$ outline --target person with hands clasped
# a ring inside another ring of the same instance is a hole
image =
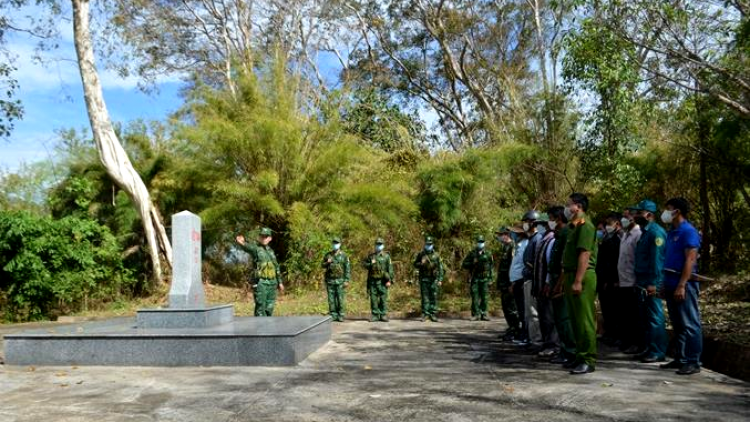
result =
[[[335,236],[332,240],[332,250],[325,254],[322,265],[325,271],[325,281],[329,306],[329,312],[334,322],[344,322],[345,304],[345,293],[351,278],[351,272],[350,261],[346,253],[341,250],[341,239]]]
[[[392,262],[389,254],[384,249],[384,239],[378,238],[375,243],[375,251],[366,257],[363,264],[368,273],[367,278],[367,290],[370,298],[372,322],[380,321],[387,322],[387,310],[388,292],[394,280],[394,272]]]

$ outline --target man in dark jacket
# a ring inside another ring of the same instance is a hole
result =
[[[620,305],[622,301],[618,299],[619,283],[618,267],[620,244],[622,235],[621,222],[622,214],[613,212],[607,215],[605,226],[605,235],[600,243],[596,268],[597,280],[597,289],[603,320],[604,328],[603,343],[612,346],[619,346],[622,337],[618,317],[622,314]]]

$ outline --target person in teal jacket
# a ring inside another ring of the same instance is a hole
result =
[[[656,204],[649,200],[643,200],[637,205],[635,221],[642,229],[642,235],[636,246],[635,259],[636,288],[639,296],[639,306],[643,324],[642,330],[645,334],[645,350],[637,356],[644,363],[660,362],[665,360],[666,350],[668,341],[662,303],[659,293],[662,287],[666,244],[666,231],[655,222]]]

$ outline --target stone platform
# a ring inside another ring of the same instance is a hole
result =
[[[300,317],[238,318],[231,322],[204,328],[165,328],[139,327],[134,317],[59,326],[48,329],[41,329],[6,335],[4,339],[5,363],[11,365],[99,365],[122,366],[293,366],[304,360],[308,355],[328,342],[331,336],[331,318],[319,316]]]
[[[138,328],[206,328],[230,323],[234,320],[233,305],[221,305],[219,306],[196,308],[172,308],[142,309],[137,311],[136,321]]]

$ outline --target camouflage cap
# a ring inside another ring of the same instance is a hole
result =
[[[267,227],[263,227],[260,231],[260,236],[272,236],[272,231],[271,229]]]
[[[510,233],[510,229],[506,226],[501,226],[503,227],[499,227],[495,232],[495,233],[500,234]]]
[[[433,237],[431,236],[426,236],[425,239],[425,244],[433,244],[434,242]]]
[[[484,242],[485,240],[485,239],[483,235],[479,235],[476,237],[476,241],[479,242]]]
[[[383,239],[381,238],[377,238],[375,242],[375,244],[383,244],[385,243]]]
[[[341,243],[341,238],[337,236],[336,236],[332,238],[332,242],[335,243]]]

